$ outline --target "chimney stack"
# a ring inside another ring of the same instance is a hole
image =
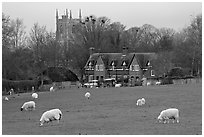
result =
[[[124,46],[122,52],[123,55],[127,55],[128,53],[128,47]]]
[[[90,47],[89,50],[90,57],[94,52],[94,47]]]

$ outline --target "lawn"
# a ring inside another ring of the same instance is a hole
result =
[[[21,96],[14,95],[13,97],[9,97],[9,101],[2,100],[2,134],[5,135],[75,135],[83,134],[94,135],[167,135],[191,135],[202,134],[202,86],[201,83],[198,84],[171,85],[165,86],[131,87],[111,88],[98,88],[88,89],[84,88],[78,89],[75,88],[53,92],[39,92],[39,98],[35,100],[36,104],[36,111],[21,112],[20,108],[25,101],[33,100],[30,93],[19,94]],[[177,107],[180,111],[180,123],[176,124],[171,123],[165,124],[158,123],[156,119],[161,110],[171,107]],[[58,108],[62,111],[63,116],[59,124],[57,122],[53,122],[40,127],[39,124],[39,120],[43,112],[53,108]],[[146,104],[140,107],[136,106],[136,100],[142,97],[146,98]],[[84,94],[89,90],[91,94],[91,99],[85,99]]]

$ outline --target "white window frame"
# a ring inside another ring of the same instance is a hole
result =
[[[155,76],[155,71],[153,70],[151,70],[151,76]]]

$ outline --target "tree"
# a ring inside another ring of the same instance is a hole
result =
[[[124,43],[123,42],[123,35],[125,28],[125,26],[119,22],[114,22],[112,23],[111,23],[107,32],[106,31],[107,35],[105,36],[109,36],[107,38],[107,44],[106,44],[103,46],[107,45],[106,48],[106,50],[104,51],[111,52],[109,51],[116,52],[120,52],[120,50],[121,50]]]
[[[191,75],[201,75],[202,63],[201,64],[202,60],[202,17],[203,16],[199,15],[194,18],[193,19],[190,25],[182,30],[182,31],[176,34],[174,38],[174,56],[175,58],[173,60],[176,65],[179,66],[191,69]]]
[[[33,27],[34,28],[31,28],[29,43],[30,41],[30,48],[31,48],[33,52],[34,66],[34,73],[36,73],[36,75],[40,74],[41,83],[43,86],[43,69],[44,71],[47,67],[44,56],[45,50],[44,51],[46,44],[46,33],[47,35],[46,27],[44,26],[40,27],[38,23],[35,23]]]
[[[137,42],[134,47],[136,51],[141,52],[154,52],[158,42],[160,39],[159,30],[153,26],[148,24],[146,24],[142,26],[137,33],[137,38],[136,36]]]
[[[23,20],[18,18],[16,20],[12,20],[11,22],[11,26],[13,29],[12,34],[13,32],[12,36],[12,40],[11,40],[13,44],[13,48],[15,49],[23,46],[25,47],[26,36],[25,27],[23,24]]]

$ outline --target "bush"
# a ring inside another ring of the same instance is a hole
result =
[[[167,77],[165,79],[164,77],[161,81],[162,86],[163,85],[168,84],[173,84],[173,80],[171,78]]]
[[[34,86],[36,90],[37,86],[37,82],[34,80],[27,80],[15,81],[3,79],[2,82],[2,91],[3,89],[2,93],[3,95],[7,94],[8,91],[12,88],[13,88],[15,93],[20,93],[24,92],[31,91],[33,86]]]

